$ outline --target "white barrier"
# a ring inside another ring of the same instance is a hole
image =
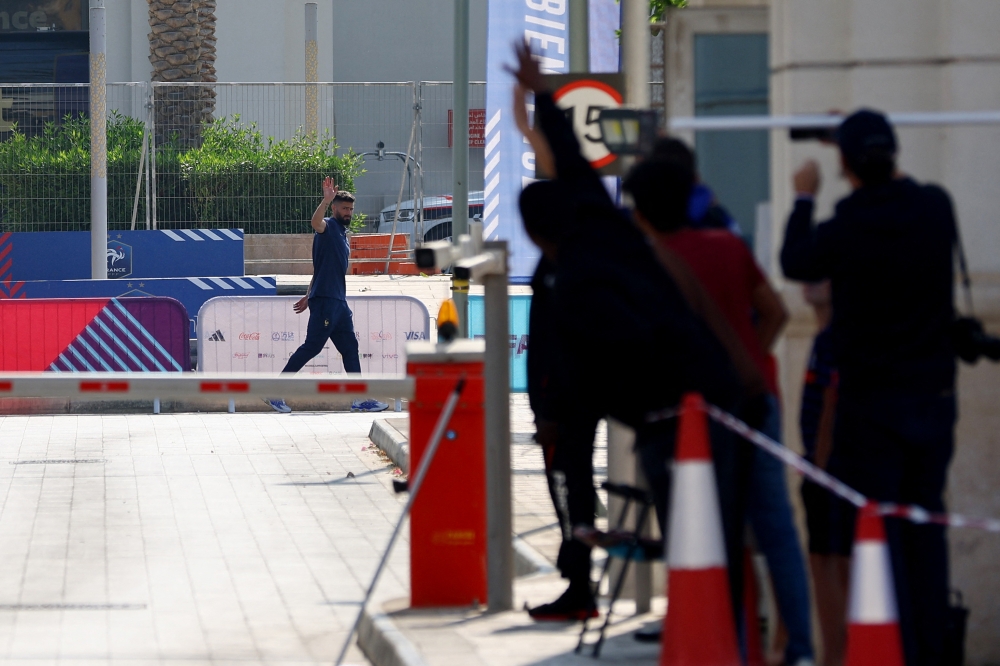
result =
[[[198,313],[198,369],[205,372],[281,372],[291,354],[305,341],[309,313],[295,314],[291,306],[301,297],[293,296],[274,296],[262,297],[247,296],[243,297],[219,297],[208,300]],[[429,314],[423,303],[413,297],[381,296],[348,297],[348,305],[353,313],[362,373],[405,374],[405,346],[408,341],[429,339]],[[344,374],[342,357],[328,340],[321,353],[304,367],[302,372],[317,374]]]
[[[67,374],[38,372],[34,373],[0,373],[0,398],[17,397],[35,398],[50,397],[86,398],[92,400],[148,399],[179,399],[197,397],[254,397],[313,398],[350,396],[411,398],[414,391],[414,378],[402,376],[353,376],[348,379],[331,380],[312,375],[189,373],[106,373]]]

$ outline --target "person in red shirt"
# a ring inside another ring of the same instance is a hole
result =
[[[655,158],[636,166],[622,186],[634,199],[633,217],[652,242],[671,253],[687,264],[731,327],[763,377],[768,391],[758,423],[749,424],[780,442],[781,427],[776,370],[769,353],[788,318],[783,301],[770,285],[743,240],[727,230],[690,228],[688,219],[664,208],[660,195],[665,179],[676,171],[677,163]],[[747,500],[747,514],[760,549],[767,559],[781,616],[788,630],[788,642],[778,662],[788,664],[811,663],[813,659],[809,597],[805,563],[794,522],[783,466],[778,460],[758,449],[754,454]]]

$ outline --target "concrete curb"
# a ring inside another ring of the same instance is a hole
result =
[[[382,612],[366,609],[359,630],[358,645],[375,666],[427,666],[417,649],[396,627],[389,616]],[[372,425],[369,436],[370,440],[384,452],[397,465],[406,473],[409,468],[409,447],[407,438],[384,419],[376,419]],[[513,540],[515,571],[516,577],[550,573],[555,570],[551,563],[523,540],[514,535]]]
[[[396,627],[389,616],[379,610],[365,608],[358,630],[358,645],[367,658],[376,666],[427,666],[422,656],[414,645]]]
[[[373,421],[369,436],[370,440],[384,452],[405,474],[409,474],[409,447],[407,438],[395,428],[388,424],[385,419],[377,419]]]

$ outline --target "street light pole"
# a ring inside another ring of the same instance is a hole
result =
[[[569,57],[570,73],[584,73],[589,71],[590,58],[589,53],[589,0],[571,0],[569,8]]]
[[[453,91],[453,174],[452,205],[452,241],[457,245],[460,237],[468,232],[469,122],[469,40],[470,0],[454,0],[454,68]],[[460,337],[468,337],[468,281],[452,277],[453,296],[458,312]]]
[[[626,101],[629,106],[640,108],[648,107],[650,103],[650,38],[649,5],[648,0],[621,0],[621,41],[622,58],[621,69],[626,78]]]
[[[107,140],[106,117],[106,18],[103,0],[91,0],[90,13],[90,75],[89,79],[91,150],[91,267],[92,279],[107,279],[107,242],[108,220],[107,191]]]

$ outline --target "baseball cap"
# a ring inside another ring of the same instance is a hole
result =
[[[861,109],[848,116],[836,130],[836,141],[848,162],[858,161],[873,151],[895,154],[897,150],[897,143],[894,130],[885,115],[880,112],[869,109]]]

